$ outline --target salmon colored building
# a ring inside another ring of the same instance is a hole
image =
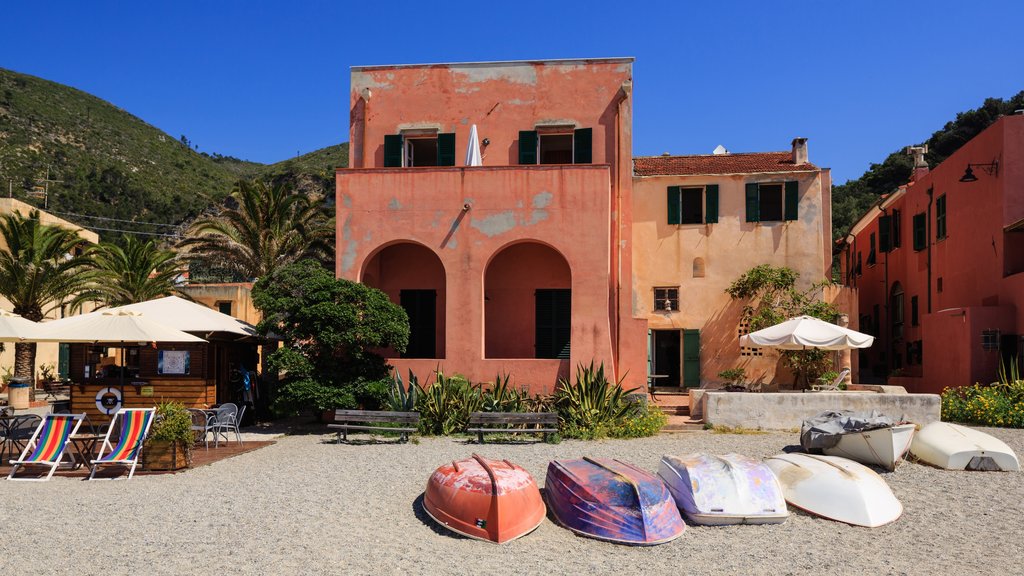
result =
[[[412,334],[407,352],[389,360],[401,374],[410,368],[424,381],[436,367],[479,381],[491,381],[497,373],[509,373],[516,386],[529,385],[534,392],[549,391],[579,363],[602,362],[611,375],[639,388],[646,384],[646,321],[632,316],[632,98],[632,58],[356,67],[351,70],[350,167],[337,170],[337,275],[382,289],[409,313]],[[480,165],[465,165],[472,126],[476,125],[483,159]]]
[[[759,264],[788,267],[798,272],[804,289],[824,278],[831,262],[830,172],[809,162],[806,138],[796,138],[790,151],[732,154],[722,148],[710,155],[638,157],[634,160],[633,207],[634,316],[646,318],[649,325],[650,375],[656,388],[694,387],[724,382],[717,373],[730,368],[744,368],[747,381],[768,390],[790,385],[793,376],[778,372],[780,355],[770,350],[739,347],[739,337],[750,330],[741,322],[742,302],[734,301],[724,290],[741,275]],[[833,301],[839,293],[831,290],[825,297]]]
[[[1024,115],[1004,116],[930,171],[924,160],[924,149],[911,149],[916,161],[912,182],[884,198],[854,225],[842,246],[840,257],[844,281],[858,289],[861,328],[878,336],[875,346],[861,352],[861,370],[916,392],[939,392],[944,388],[996,381],[999,362],[1021,364],[1024,354],[1024,136]]]

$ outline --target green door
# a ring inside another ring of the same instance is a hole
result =
[[[69,378],[70,353],[70,344],[66,343],[59,343],[58,368],[58,376],[61,378]]]
[[[685,329],[683,332],[683,383],[684,387],[699,387],[701,382],[700,371],[700,331],[696,329]]]

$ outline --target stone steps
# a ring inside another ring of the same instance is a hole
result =
[[[681,416],[669,415],[667,425],[661,429],[661,434],[692,432],[700,431],[704,430],[704,425],[702,421],[691,419],[689,415]]]

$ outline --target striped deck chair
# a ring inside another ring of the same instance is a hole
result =
[[[139,409],[130,409],[122,408],[115,415],[100,448],[98,458],[91,461],[91,469],[89,479],[93,480],[98,467],[105,465],[129,466],[128,480],[132,478],[142,449],[144,440],[147,435],[155,414],[155,408]],[[111,444],[110,435],[120,417],[120,436],[116,445]]]
[[[8,480],[26,480],[45,481],[50,479],[61,463],[65,454],[72,435],[76,433],[86,414],[47,414],[39,424],[18,460],[10,460],[12,467]],[[45,477],[15,477],[16,472],[23,466],[43,466],[51,468]]]

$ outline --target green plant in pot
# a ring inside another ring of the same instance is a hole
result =
[[[156,414],[145,443],[142,455],[144,470],[175,470],[191,466],[192,447],[195,439],[190,413],[181,402],[163,401],[156,405]]]

